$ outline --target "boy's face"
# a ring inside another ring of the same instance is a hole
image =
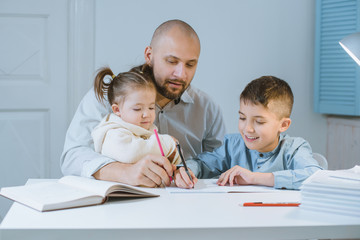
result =
[[[281,118],[277,115],[275,110],[276,106],[274,102],[270,102],[267,108],[260,104],[256,105],[247,101],[246,105],[241,99],[239,113],[240,115],[238,127],[244,141],[246,145],[249,149],[256,150],[260,152],[269,152],[275,149],[278,144],[279,134],[287,130],[291,123],[290,118]]]
[[[139,126],[148,130],[152,125],[155,119],[155,106],[156,90],[147,88],[148,89],[137,89],[132,91],[131,93],[127,94],[125,98],[121,104],[113,104],[112,107],[113,111],[116,115],[120,117],[126,122]]]

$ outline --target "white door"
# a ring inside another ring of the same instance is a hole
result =
[[[25,184],[27,178],[52,178],[61,176],[59,160],[67,127],[67,63],[68,41],[67,35],[68,21],[68,0],[0,0],[0,187]],[[0,215],[2,219],[12,202],[0,197]]]

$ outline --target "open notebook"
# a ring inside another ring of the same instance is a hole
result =
[[[159,196],[154,189],[135,187],[125,184],[115,182],[103,181],[82,177],[74,176],[66,176],[56,181],[48,181],[21,186],[9,187],[3,187],[0,192],[0,195],[40,211],[46,211],[93,205],[104,203],[109,197],[123,197],[127,198],[132,197],[155,197]]]

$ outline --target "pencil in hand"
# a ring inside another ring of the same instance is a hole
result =
[[[165,157],[165,156],[160,140],[158,133],[156,129],[154,129],[154,131],[158,144],[160,149],[161,155]],[[173,177],[171,176],[169,176],[170,180],[171,183],[173,181]]]
[[[185,169],[185,171],[193,184],[194,187],[194,182],[188,169],[184,158],[183,155],[182,150],[178,141],[177,140],[176,144],[181,160],[183,165]]]

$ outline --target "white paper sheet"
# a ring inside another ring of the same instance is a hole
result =
[[[272,192],[283,191],[281,190],[275,189],[271,187],[252,185],[245,185],[241,186],[237,185],[232,187],[228,186],[220,186],[216,185],[217,179],[202,179],[204,180],[198,182],[193,189],[184,189],[176,187],[172,184],[171,186],[166,188],[166,190],[170,193],[230,193],[235,192],[239,193],[244,192]]]

